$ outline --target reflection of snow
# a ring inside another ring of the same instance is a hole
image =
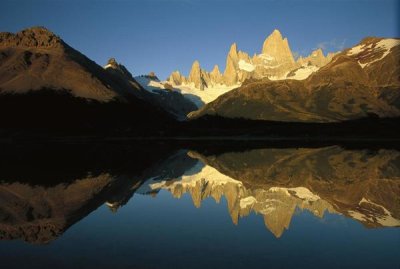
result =
[[[371,212],[370,216],[362,213],[350,210],[348,212],[350,216],[356,219],[361,221],[376,222],[382,225],[383,226],[389,227],[393,227],[400,226],[400,220],[397,219],[393,217],[389,211],[384,207],[383,206],[370,201],[370,200],[364,198],[363,197],[359,203],[360,207],[363,204],[369,204],[375,207],[379,208],[383,210],[383,214],[381,214],[381,215],[376,212]]]

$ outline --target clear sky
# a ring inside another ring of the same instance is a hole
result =
[[[231,44],[236,41],[239,49],[247,52],[251,55],[260,52],[264,40],[275,28],[280,30],[283,36],[288,38],[290,47],[295,54],[306,55],[319,46],[324,48],[324,52],[336,51],[354,45],[367,36],[399,37],[399,0],[291,0],[230,0],[139,0],[135,1],[87,0],[62,0],[46,1],[36,0],[18,1],[1,0],[0,31],[16,32],[27,27],[40,25],[48,28],[60,36],[69,44],[102,66],[110,57],[114,57],[123,64],[135,75],[146,74],[152,70],[163,80],[174,70],[181,70],[186,76],[194,60],[199,60],[202,67],[210,71],[214,64],[218,64],[222,72],[225,66],[225,58]]]

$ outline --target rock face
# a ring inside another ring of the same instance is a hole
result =
[[[238,58],[237,46],[235,42],[231,47],[227,56],[226,63],[226,67],[224,73],[224,81],[226,85],[232,85],[236,84],[238,80],[238,76],[237,72],[238,68]]]
[[[279,30],[275,29],[269,37],[264,41],[262,49],[262,54],[266,54],[272,56],[277,63],[284,63],[288,62],[292,64],[294,63],[294,60],[290,49],[289,46],[287,38],[283,38]]]
[[[200,89],[202,90],[206,87],[208,86],[206,81],[208,80],[207,78],[208,74],[200,68],[200,63],[196,60],[193,64],[188,78],[186,82],[193,83],[195,87]]]
[[[179,73],[181,72],[177,71],[173,71],[175,72],[172,72],[170,76],[167,80],[168,81],[174,85],[180,85],[186,83],[186,80],[184,76]]]
[[[222,83],[222,75],[219,69],[218,65],[215,65],[213,69],[210,73],[210,80],[218,84]]]
[[[218,88],[218,85],[223,85],[229,87],[241,85],[246,79],[258,79],[267,78],[275,80],[290,78],[291,79],[304,79],[317,70],[329,62],[332,58],[333,54],[324,56],[321,50],[317,50],[310,55],[304,58],[300,57],[298,61],[295,61],[289,46],[287,38],[283,38],[279,30],[274,30],[265,40],[260,54],[255,54],[252,58],[245,52],[238,50],[236,43],[232,44],[226,58],[226,64],[224,72],[222,76],[216,75],[217,71],[214,69],[209,73],[201,69],[197,60],[193,65],[190,74],[187,80],[176,71],[172,73],[168,79],[170,83],[176,86],[192,83],[197,89],[214,88]],[[311,66],[305,72],[301,70],[301,76],[293,74],[288,77],[287,75],[304,66]]]
[[[355,47],[348,49],[334,56],[334,59],[304,80],[287,80],[273,81],[266,79],[250,82],[221,96],[197,111],[190,114],[190,118],[197,118],[206,115],[216,115],[231,118],[242,118],[262,120],[302,122],[336,122],[367,117],[372,115],[380,117],[400,117],[400,75],[400,69],[399,65],[400,59],[400,39],[367,38]],[[324,60],[320,52],[315,52],[315,58],[312,54],[311,59],[317,64]],[[294,71],[294,75],[298,76],[305,68]]]
[[[322,49],[318,49],[314,51],[308,56],[303,58],[304,57],[299,57],[299,60],[298,58],[297,63],[303,66],[306,65],[312,65],[316,66],[321,67],[325,65],[330,62],[335,54],[336,53],[328,53],[328,55],[326,56],[324,56]]]

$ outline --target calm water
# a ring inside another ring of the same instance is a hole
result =
[[[338,146],[314,148],[248,148],[244,150],[184,149],[157,146],[153,148],[145,147],[116,150],[97,146],[89,149],[84,147],[56,149],[9,149],[10,155],[2,155],[0,198],[0,248],[1,268],[267,268],[400,268],[400,151],[392,149],[348,149]]]

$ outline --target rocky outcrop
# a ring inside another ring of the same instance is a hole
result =
[[[232,44],[226,59],[226,67],[224,73],[224,83],[227,85],[233,85],[237,84],[238,78],[237,69],[238,71],[238,59],[237,46],[235,42],[234,44]]]
[[[215,65],[213,69],[210,73],[209,75],[210,77],[210,81],[215,83],[216,84],[222,83],[222,75],[219,69],[218,65]]]
[[[200,89],[202,90],[208,86],[207,81],[209,81],[209,75],[205,71],[201,69],[200,64],[196,59],[193,64],[188,78],[187,81],[189,83],[193,83],[195,87]]]
[[[297,61],[298,64],[302,66],[307,65],[307,66],[312,65],[317,67],[321,67],[325,65],[330,62],[335,54],[336,53],[329,53],[325,56],[323,53],[322,49],[319,48],[319,49],[313,51],[309,56],[305,57],[299,57]]]
[[[178,71],[173,71],[170,76],[167,80],[169,82],[173,85],[178,85],[185,84],[186,82],[186,78]]]
[[[44,27],[32,27],[21,31],[15,34],[7,32],[0,33],[0,47],[12,47],[29,48],[58,49],[64,49],[66,45],[62,39]]]

